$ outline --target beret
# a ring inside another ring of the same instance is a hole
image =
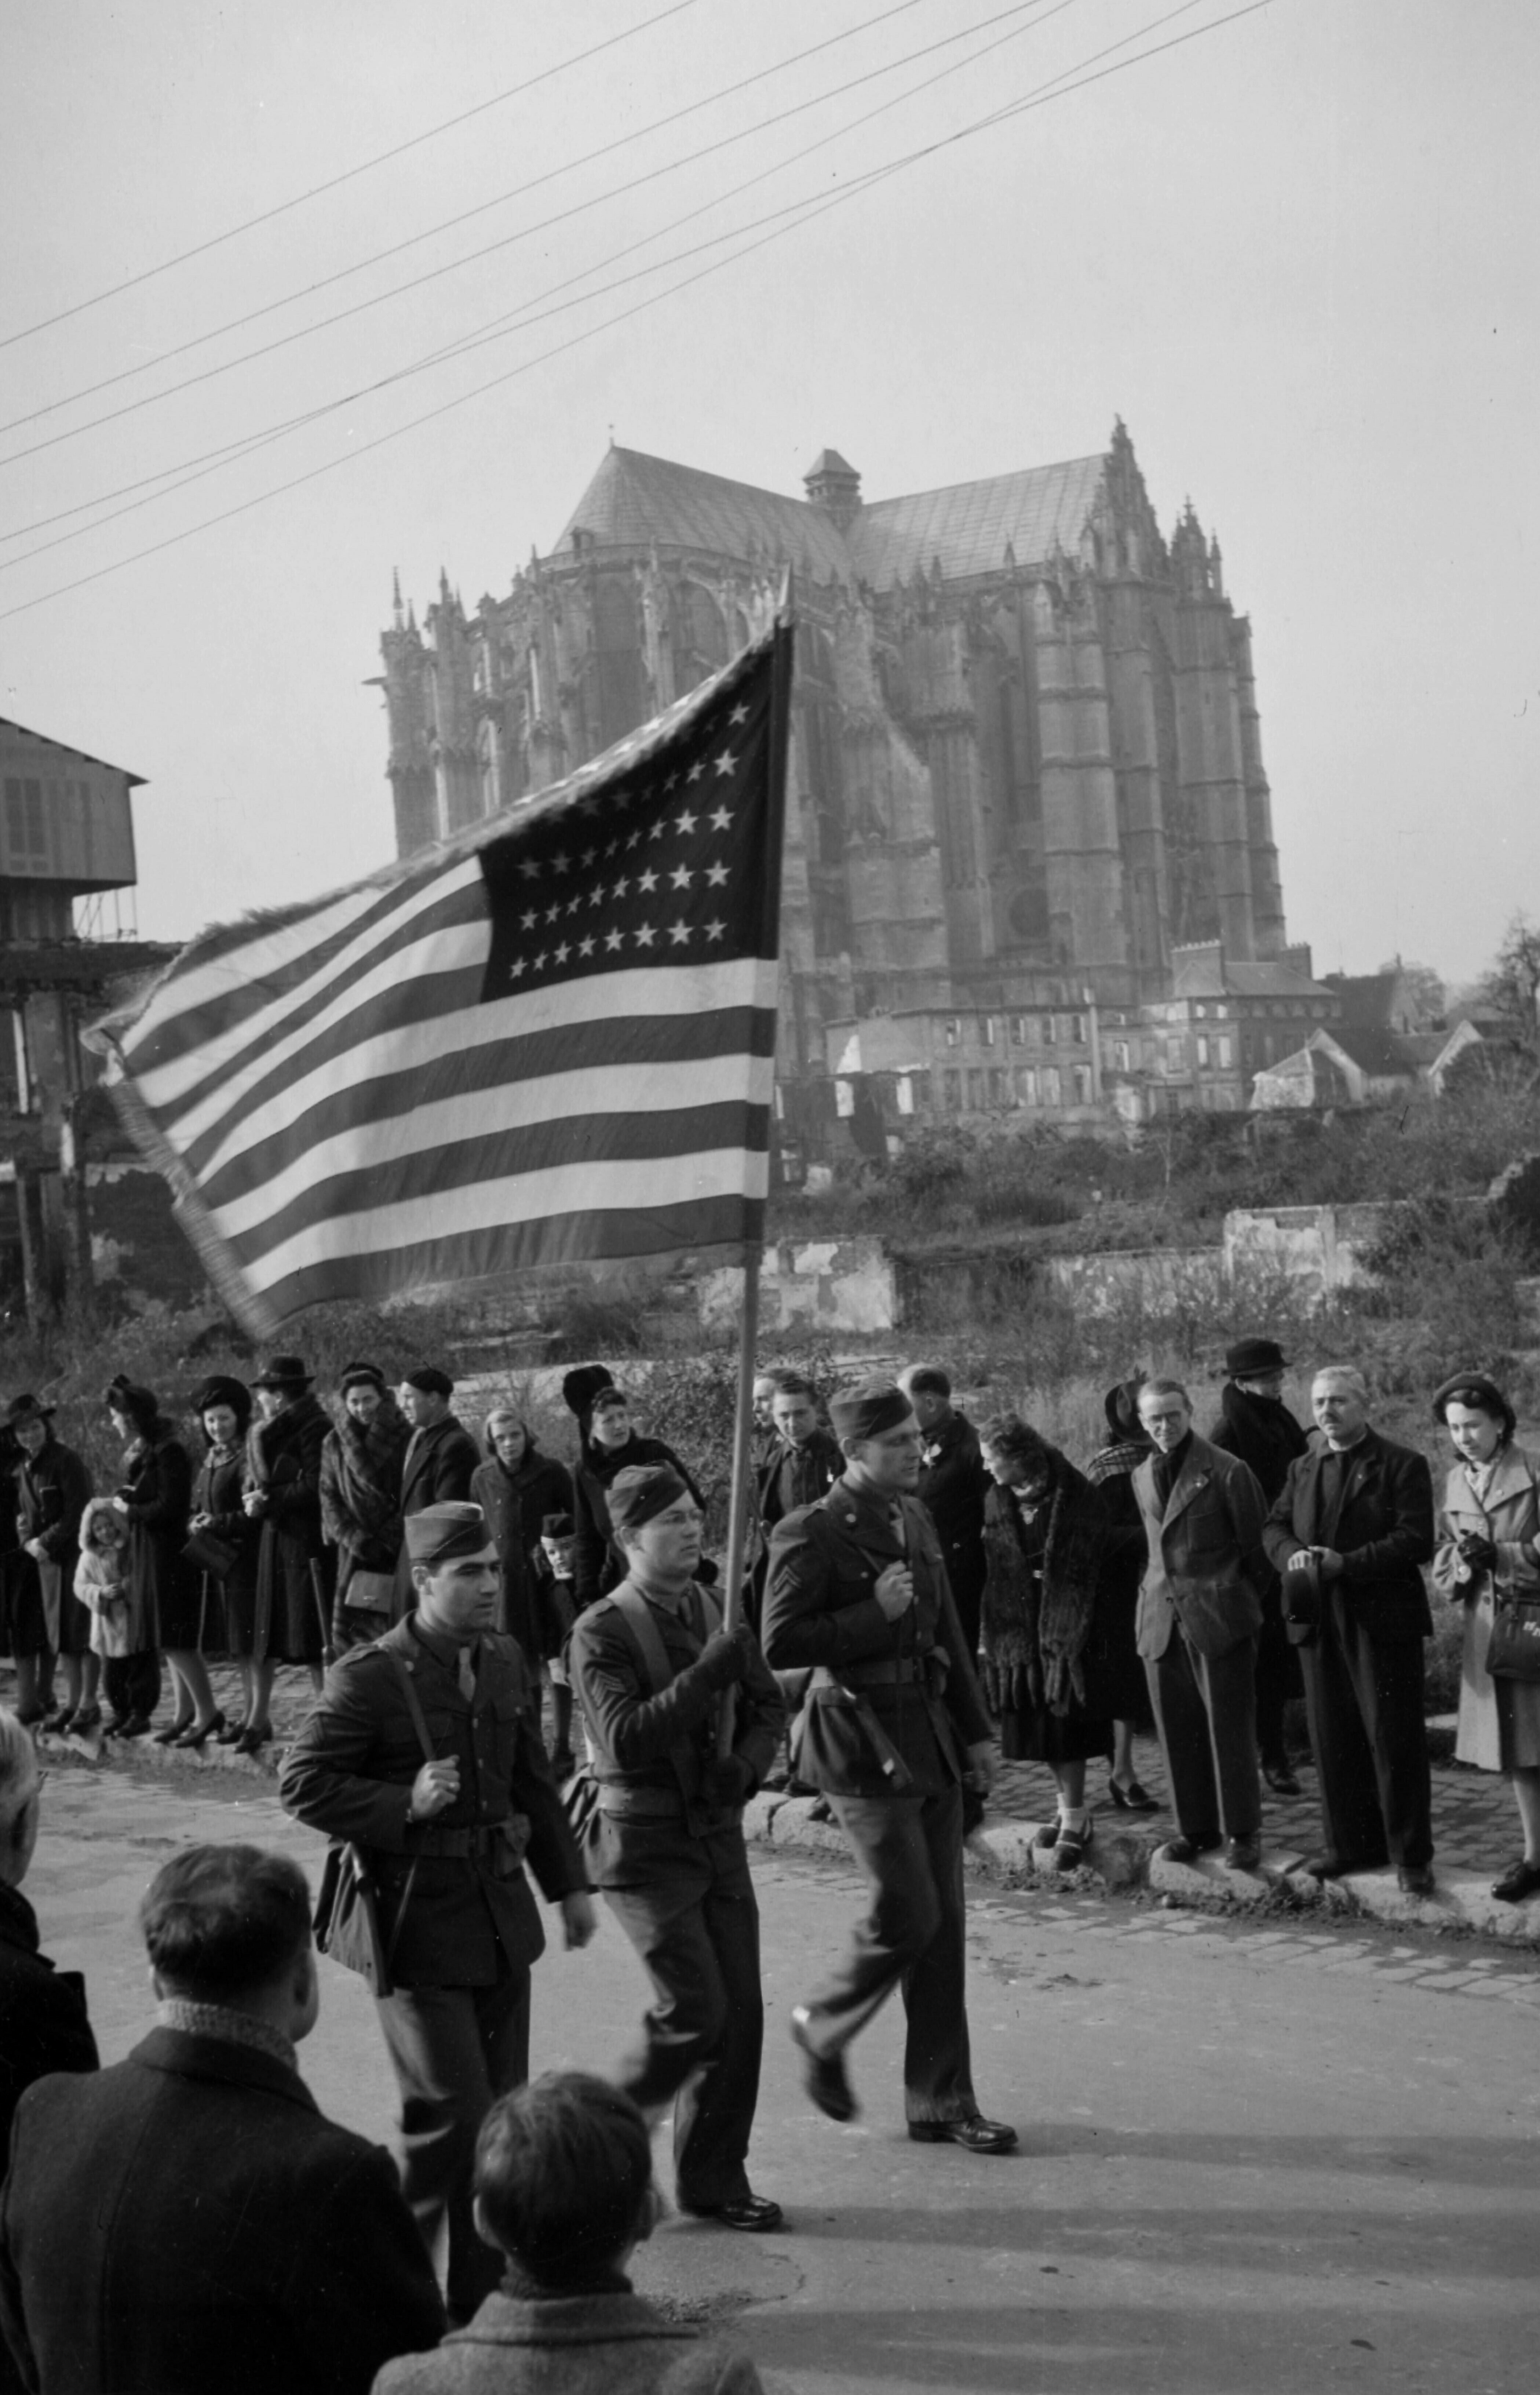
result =
[[[429,1365],[416,1368],[402,1375],[403,1385],[412,1387],[423,1393],[447,1397],[453,1394],[455,1383],[439,1368]]]
[[[494,1543],[481,1506],[467,1502],[446,1502],[428,1507],[405,1518],[404,1528],[406,1551],[410,1563],[431,1566],[464,1556],[480,1554]]]
[[[1286,1369],[1286,1361],[1282,1349],[1276,1343],[1263,1338],[1250,1337],[1237,1342],[1227,1349],[1225,1358],[1226,1372],[1235,1379],[1257,1377]]]
[[[914,1412],[908,1397],[893,1382],[878,1377],[856,1383],[836,1394],[829,1401],[829,1417],[836,1436],[844,1439],[862,1439],[876,1436],[908,1420]]]
[[[1436,1391],[1431,1402],[1434,1421],[1445,1422],[1447,1406],[1454,1401],[1472,1402],[1504,1422],[1510,1436],[1518,1420],[1511,1403],[1490,1376],[1477,1370],[1455,1373],[1443,1382]]]
[[[614,1531],[639,1528],[690,1491],[681,1475],[667,1464],[629,1466],[617,1475],[608,1492],[608,1509]]]

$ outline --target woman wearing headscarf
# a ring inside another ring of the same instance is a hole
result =
[[[470,1500],[482,1507],[499,1558],[502,1584],[498,1628],[518,1639],[533,1669],[559,1650],[565,1634],[553,1637],[556,1618],[541,1601],[547,1587],[541,1550],[543,1521],[547,1514],[570,1514],[573,1504],[573,1479],[566,1466],[542,1454],[517,1405],[506,1399],[491,1408],[482,1425],[482,1443],[487,1459],[471,1477]]]
[[[274,1664],[306,1664],[319,1691],[331,1608],[323,1560],[320,1492],[321,1456],[331,1422],[311,1390],[311,1378],[300,1358],[288,1355],[272,1357],[252,1382],[260,1411],[247,1433],[243,1506],[259,1527],[253,1657],[268,1670],[257,1679],[263,1697],[262,1711],[236,1742],[236,1753],[256,1753],[272,1736],[266,1702]]]
[[[994,1483],[985,1499],[984,1535],[986,1568],[981,1626],[983,1685],[1000,1725],[1002,1759],[1046,1763],[1054,1773],[1059,1818],[1037,1833],[1037,1845],[1053,1848],[1060,1870],[1077,1867],[1093,1834],[1085,1798],[1085,1765],[1095,1754],[1112,1759],[1120,1674],[1099,1605],[1112,1528],[1100,1496],[1086,1478],[1018,1415],[1011,1411],[989,1421],[979,1433],[983,1461]]]
[[[607,1366],[576,1367],[563,1380],[563,1398],[579,1422],[579,1460],[574,1480],[574,1594],[579,1612],[626,1578],[629,1563],[612,1532],[608,1509],[608,1491],[618,1473],[633,1466],[666,1463],[680,1475],[696,1502],[704,1510],[704,1501],[687,1467],[665,1442],[638,1434],[632,1424],[628,1396],[615,1385]]]
[[[1133,1474],[1152,1449],[1138,1411],[1138,1396],[1147,1376],[1141,1371],[1107,1390],[1102,1403],[1112,1442],[1093,1455],[1086,1468],[1086,1478],[1099,1493],[1112,1529],[1112,1541],[1104,1569],[1102,1608],[1119,1644],[1133,1650],[1134,1625],[1147,1548],[1142,1520],[1133,1489]],[[1128,1681],[1121,1700],[1126,1708],[1114,1721],[1114,1750],[1109,1776],[1109,1792],[1116,1809],[1151,1815],[1162,1809],[1137,1779],[1133,1750],[1135,1734],[1152,1735],[1154,1725],[1142,1667]]]
[[[130,1525],[129,1583],[144,1645],[125,1660],[115,1702],[130,1705],[128,1717],[113,1725],[120,1736],[145,1735],[160,1694],[159,1649],[164,1649],[171,1670],[175,1714],[158,1739],[164,1744],[195,1727],[209,1732],[217,1712],[200,1645],[203,1594],[199,1578],[182,1555],[188,1536],[192,1474],[191,1457],[151,1390],[119,1374],[110,1385],[106,1398],[115,1428],[125,1440],[124,1480],[117,1490]]]
[[[204,1454],[193,1482],[190,1560],[204,1572],[206,1649],[216,1597],[223,1616],[223,1648],[236,1662],[244,1688],[244,1711],[240,1720],[221,1722],[214,1735],[218,1745],[238,1744],[249,1721],[259,1716],[253,1656],[258,1530],[244,1508],[245,1439],[252,1410],[251,1393],[242,1382],[230,1376],[213,1376],[196,1394],[191,1403],[204,1439]],[[216,1568],[216,1552],[221,1548],[230,1557],[227,1567]],[[176,1743],[194,1746],[203,1740],[186,1732]]]
[[[52,1427],[54,1411],[28,1393],[14,1399],[5,1419],[20,1452],[12,1473],[19,1552],[11,1562],[12,1641],[18,1662],[19,1716],[25,1724],[44,1712],[39,1702],[34,1712],[25,1701],[23,1662],[33,1663],[34,1688],[57,1656],[65,1679],[65,1698],[43,1717],[43,1726],[56,1731],[94,1729],[100,1718],[96,1698],[99,1660],[89,1651],[90,1615],[75,1599],[73,1589],[81,1517],[92,1492],[89,1471],[80,1456],[59,1441]]]
[[[342,1411],[324,1439],[321,1458],[320,1500],[323,1538],[337,1553],[336,1594],[332,1616],[332,1645],[335,1655],[382,1636],[391,1624],[393,1582],[402,1542],[401,1485],[403,1462],[412,1433],[380,1369],[365,1360],[346,1364],[337,1384]]]
[[[1436,1586],[1466,1609],[1455,1759],[1481,1769],[1504,1772],[1512,1783],[1522,1832],[1523,1853],[1492,1886],[1498,1899],[1516,1903],[1540,1892],[1540,1682],[1494,1674],[1487,1667],[1497,1607],[1508,1597],[1540,1598],[1540,1460],[1517,1443],[1515,1409],[1498,1385],[1485,1374],[1469,1370],[1451,1376],[1434,1395],[1432,1414],[1448,1431],[1456,1460],[1447,1475],[1432,1569]]]

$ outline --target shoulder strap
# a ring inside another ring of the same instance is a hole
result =
[[[386,1648],[399,1675],[413,1725],[427,1761],[433,1762],[438,1759],[426,1722],[412,1673],[404,1659],[395,1647]]]
[[[635,1589],[624,1584],[609,1593],[609,1599],[636,1651],[654,1694],[660,1694],[671,1685],[675,1674],[669,1663],[662,1639],[645,1599]]]

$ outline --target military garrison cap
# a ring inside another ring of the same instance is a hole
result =
[[[627,1528],[638,1528],[689,1491],[681,1475],[666,1463],[627,1467],[617,1475],[606,1495],[612,1526],[617,1533]]]
[[[841,1439],[865,1439],[877,1436],[907,1420],[913,1411],[909,1398],[893,1382],[878,1377],[858,1382],[834,1395],[829,1401],[829,1416],[836,1434]]]
[[[406,1517],[404,1528],[406,1551],[410,1563],[434,1567],[455,1558],[478,1555],[493,1543],[485,1515],[480,1505],[466,1502],[445,1502],[427,1507]]]

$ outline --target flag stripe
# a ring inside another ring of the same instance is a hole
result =
[[[401,1070],[367,1076],[338,1093],[320,1080],[311,1097],[267,1137],[241,1148],[224,1167],[202,1174],[204,1200],[234,1232],[249,1228],[254,1198],[274,1211],[306,1181],[326,1177],[345,1156],[367,1163],[465,1136],[469,1131],[602,1112],[638,1111],[643,1105],[709,1103],[744,1085],[743,1058],[773,1056],[775,1018],[770,1012],[741,1008],[591,1026],[563,1026],[536,1037],[505,1040]],[[664,1073],[678,1086],[673,1098],[660,1094]]]
[[[573,1211],[520,1225],[495,1225],[368,1251],[357,1250],[303,1267],[266,1294],[266,1305],[282,1319],[314,1303],[337,1300],[368,1302],[503,1280],[520,1272],[556,1266],[643,1262],[677,1255],[707,1261],[713,1252],[737,1253],[744,1239],[763,1237],[765,1200],[734,1193],[636,1211]]]
[[[754,958],[681,968],[666,975],[646,969],[598,977],[568,988],[541,990],[490,1005],[478,1004],[484,955],[472,971],[455,975],[420,972],[402,981],[391,973],[352,1015],[339,1012],[307,1042],[279,1043],[268,1068],[232,1078],[217,1116],[213,1097],[174,1127],[178,1145],[194,1172],[206,1177],[283,1128],[305,1109],[341,1100],[346,1092],[397,1072],[428,1074],[486,1046],[513,1041],[509,1061],[531,1074],[562,1070],[589,1058],[601,1033],[622,1058],[647,1053],[644,1024],[704,1018],[728,1009],[773,1010],[775,967]],[[670,1054],[670,1034],[660,1027],[661,1053]]]
[[[334,1213],[249,1259],[238,1255],[253,1286],[265,1294],[309,1266],[486,1229],[503,1229],[533,1263],[543,1260],[538,1243],[511,1237],[544,1225],[557,1259],[575,1253],[561,1225],[569,1215],[612,1213],[643,1224],[659,1210],[717,1198],[762,1197],[768,1184],[768,1157],[746,1153],[740,1147],[677,1153],[660,1158],[640,1180],[633,1160],[559,1165],[510,1179],[471,1181],[430,1197],[411,1198],[342,1216]]]

